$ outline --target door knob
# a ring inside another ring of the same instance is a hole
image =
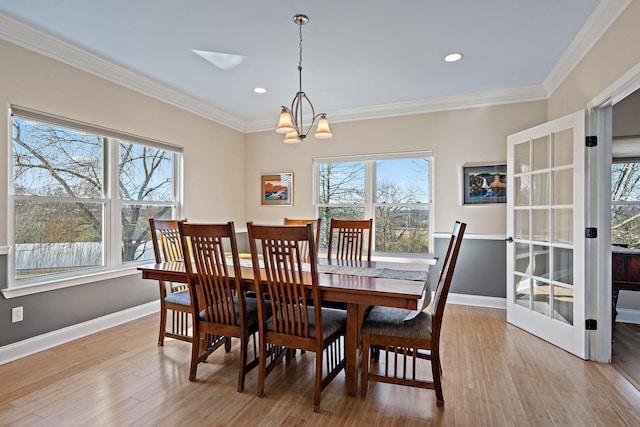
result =
[[[506,238],[505,241],[509,243],[512,243],[513,242],[513,238],[510,236]]]

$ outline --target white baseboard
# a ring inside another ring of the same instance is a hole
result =
[[[618,314],[616,318],[616,323],[627,323],[640,324],[640,310],[626,309],[617,308]]]
[[[493,308],[506,309],[506,298],[482,296],[478,295],[460,294],[450,293],[447,299],[447,303],[462,305],[477,306],[482,307]]]
[[[154,301],[84,322],[4,346],[0,348],[0,365],[13,361],[18,359],[97,332],[116,326],[159,311],[159,301]]]
[[[481,296],[477,295],[461,294],[450,293],[447,298],[447,302],[453,304],[466,305],[493,308],[506,309],[506,298]],[[630,309],[624,309],[618,308],[618,314],[616,318],[616,322],[621,323],[627,323],[640,324],[640,310]]]
[[[159,311],[159,303],[156,301],[145,304],[65,328],[5,346],[0,348],[0,365],[7,363],[12,361],[100,331]],[[506,298],[450,293],[446,302],[453,304],[476,306],[491,308],[506,309]],[[640,310],[618,309],[617,322],[640,324]]]

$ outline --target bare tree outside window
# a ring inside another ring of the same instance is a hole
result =
[[[617,162],[612,164],[612,181],[611,185],[612,203],[612,220],[611,237],[613,243],[624,244],[631,248],[640,248],[640,163],[636,162]]]
[[[429,197],[429,159],[415,159],[381,160],[376,162],[376,186],[375,223],[375,248],[376,252],[407,253],[427,253],[429,248],[429,211],[428,207]]]
[[[121,207],[122,240],[111,244],[122,245],[122,262],[152,258],[147,216],[170,217],[174,209],[173,174],[174,154],[164,150],[126,142],[121,142],[102,136],[18,117],[13,117],[13,151],[12,188],[16,279],[114,265],[116,260],[107,260],[108,229],[113,226],[109,206],[117,201]],[[119,175],[119,189],[109,189],[108,170]],[[110,167],[110,145],[119,143],[119,159]]]
[[[326,248],[328,230],[331,218],[348,219],[362,219],[373,217],[375,234],[374,247],[375,252],[396,253],[427,253],[429,249],[430,158],[405,158],[359,161],[337,161],[318,164],[318,207],[323,227],[321,235],[320,248]],[[372,200],[366,200],[367,185],[371,186]]]

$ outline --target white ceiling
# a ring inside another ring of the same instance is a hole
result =
[[[183,0],[0,0],[0,38],[17,43],[244,131],[266,130],[276,125],[280,105],[289,105],[298,89],[298,26],[291,20],[295,13],[306,13],[311,20],[303,29],[303,88],[318,112],[327,112],[331,121],[395,115],[482,104],[546,98],[629,1],[623,0],[403,0],[394,2],[378,0]],[[192,49],[242,55],[245,60],[236,68],[221,70],[194,53]],[[443,63],[443,57],[450,52],[462,52],[465,57],[458,63]],[[261,96],[251,90],[262,85],[269,91]]]

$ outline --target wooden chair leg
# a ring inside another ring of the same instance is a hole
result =
[[[256,392],[257,397],[264,397],[264,390],[266,373],[267,357],[269,356],[267,353],[267,347],[266,342],[260,334],[259,341],[259,355],[258,378],[258,382]]]
[[[441,381],[441,367],[438,353],[434,355],[432,352],[431,359],[432,375],[433,377],[434,389],[436,396],[436,400],[437,406],[444,406],[444,401],[442,388]]]
[[[167,314],[166,308],[163,301],[161,299],[160,318],[159,333],[158,342],[158,346],[163,346],[164,342],[165,332],[166,328]]]
[[[288,365],[289,365],[291,361],[295,358],[296,350],[296,349],[287,348],[286,350],[285,359],[285,364]]]
[[[190,370],[189,381],[195,381],[196,377],[196,373],[198,364],[200,360],[200,344],[203,338],[199,336],[200,334],[195,331],[193,333],[192,349]]]
[[[320,412],[321,394],[322,373],[323,355],[324,351],[322,350],[317,352],[316,353],[316,367],[314,387],[313,404],[313,412]]]
[[[244,383],[246,374],[247,364],[248,341],[248,337],[242,337],[240,347],[240,358],[239,356],[240,361],[238,381],[237,390],[239,392],[243,392],[244,388]]]

